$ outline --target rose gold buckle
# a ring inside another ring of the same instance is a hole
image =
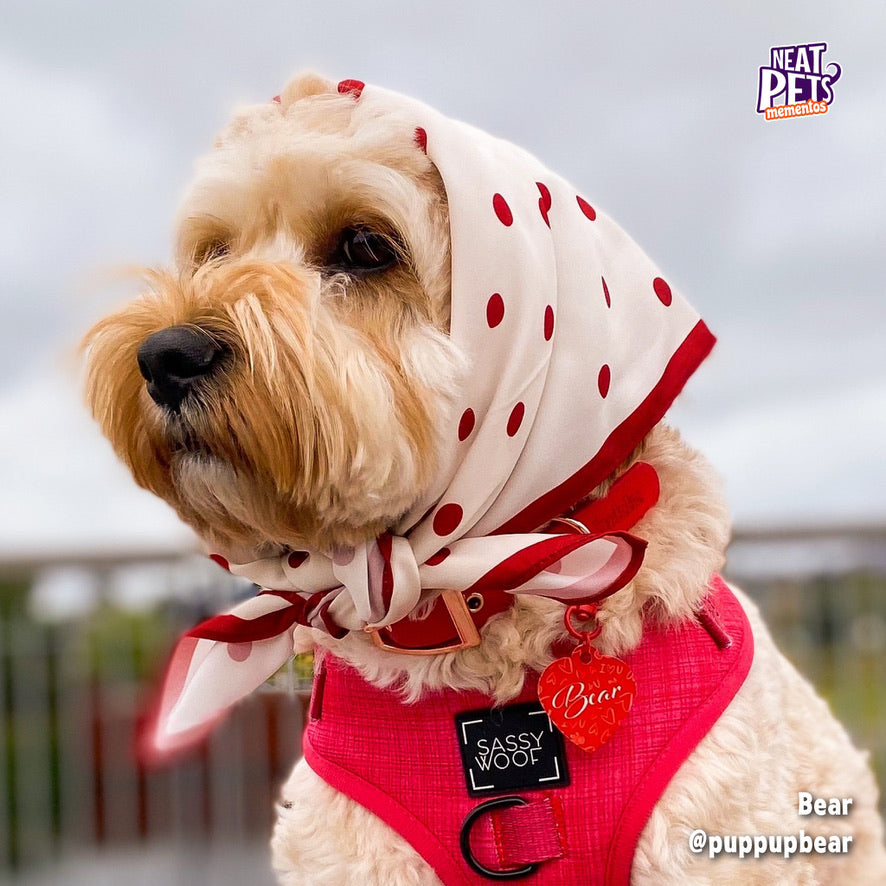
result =
[[[552,523],[558,523],[563,524],[575,530],[580,534],[590,534],[588,528],[582,523],[574,518],[560,517],[556,517],[549,521],[548,525]]]
[[[370,635],[375,645],[386,651],[409,655],[433,655],[458,651],[480,645],[481,638],[462,593],[456,590],[445,590],[440,593],[458,637],[458,641],[444,646],[409,648],[393,645],[382,636],[385,628],[364,627],[364,631]]]

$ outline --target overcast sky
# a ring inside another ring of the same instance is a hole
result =
[[[868,2],[574,3],[513,0],[503,3],[252,3],[5,1],[0,36],[0,300],[4,314],[0,335],[0,551],[135,544],[150,539],[174,545],[181,534],[166,508],[134,490],[82,412],[71,354],[81,333],[121,295],[96,281],[111,266],[167,260],[174,212],[196,156],[207,149],[235,103],[267,101],[296,70],[313,67],[335,79],[351,77],[398,89],[525,146],[566,177],[623,225],[697,307],[720,340],[671,416],[719,468],[740,525],[886,521],[886,360],[886,249],[886,64],[882,48],[886,6]],[[826,41],[825,62],[842,66],[827,115],[766,123],[755,111],[758,67],[768,64],[770,46]]]

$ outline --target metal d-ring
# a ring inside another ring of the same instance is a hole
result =
[[[476,873],[490,880],[510,880],[524,878],[534,873],[539,867],[539,863],[532,863],[520,868],[501,870],[495,870],[484,867],[472,854],[470,843],[471,831],[476,820],[482,815],[494,809],[528,805],[526,800],[518,796],[505,796],[488,801],[477,806],[467,814],[462,824],[460,835],[460,846],[462,854],[466,862]]]
[[[550,520],[549,523],[559,523],[565,525],[574,530],[579,534],[589,535],[590,533],[589,529],[581,522],[573,518],[561,517],[555,517]]]

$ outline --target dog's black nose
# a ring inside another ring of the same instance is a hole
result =
[[[207,376],[218,364],[223,348],[209,334],[198,327],[190,326],[173,326],[154,333],[144,340],[139,348],[137,357],[139,370],[147,383],[148,393],[157,404],[172,411],[178,411],[182,402],[197,381]]]

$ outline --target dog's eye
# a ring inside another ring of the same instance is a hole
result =
[[[389,237],[367,228],[346,228],[342,233],[336,257],[336,264],[347,271],[382,271],[397,262],[399,255],[397,247]]]

